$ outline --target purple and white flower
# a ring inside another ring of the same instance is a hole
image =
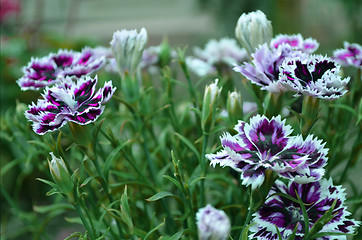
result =
[[[309,95],[318,98],[331,100],[336,99],[344,95],[347,91],[345,87],[349,81],[350,77],[342,79],[340,75],[340,66],[335,63],[332,59],[319,55],[311,55],[310,57],[306,58],[295,57],[286,59],[280,67],[280,81],[287,89],[297,92],[295,96],[304,95]]]
[[[281,83],[279,80],[279,67],[287,57],[304,57],[306,54],[300,51],[295,50],[290,46],[286,44],[282,44],[276,49],[270,49],[267,44],[262,44],[252,55],[252,64],[248,63],[244,63],[243,65],[235,65],[234,71],[239,72],[243,75],[253,83],[260,86],[262,90],[266,90],[272,92],[283,92],[287,90]]]
[[[210,40],[206,45],[204,49],[198,48],[199,47],[194,48],[194,53],[195,57],[190,56],[186,58],[186,63],[192,72],[196,74],[201,77],[206,75],[211,74],[218,70],[224,71],[231,69],[232,65],[237,63],[239,64],[245,61],[249,58],[246,50],[238,46],[235,39],[223,38],[218,41],[214,39]]]
[[[358,68],[362,68],[362,48],[361,44],[344,42],[344,49],[339,49],[334,51],[333,54],[334,55],[333,59],[338,63],[343,66],[353,66]]]
[[[69,50],[59,50],[57,54],[52,53],[47,56],[40,58],[32,58],[26,67],[23,68],[24,76],[17,81],[18,84],[23,91],[28,90],[38,90],[47,86],[50,86],[56,83],[62,79],[69,76],[73,76],[78,78],[84,75],[88,75],[97,72],[104,64],[106,60],[102,57],[95,56],[93,49],[89,48],[84,48],[81,52],[77,52]]]
[[[112,96],[116,89],[113,85],[111,81],[106,82],[103,88],[96,91],[95,87],[97,83],[97,76],[94,78],[83,76],[75,82],[69,77],[61,80],[52,87],[47,87],[42,95],[44,99],[39,99],[35,105],[34,101],[29,107],[30,109],[25,112],[26,117],[33,122],[33,129],[37,134],[42,135],[50,131],[54,131],[62,127],[69,121],[74,122],[81,125],[85,125],[95,121],[102,113],[104,109],[103,104],[107,102]]]
[[[287,35],[283,34],[279,34],[271,40],[270,44],[271,48],[273,48],[277,49],[280,45],[285,44],[289,45],[290,46],[294,49],[310,54],[317,50],[319,46],[319,44],[315,39],[311,38],[303,39],[302,35],[300,34]]]
[[[296,192],[304,203],[309,221],[309,230],[323,214],[332,207],[332,203],[336,200],[336,204],[332,214],[332,219],[324,225],[319,232],[327,232],[353,234],[354,228],[360,224],[360,222],[347,218],[350,214],[344,205],[345,197],[344,189],[340,186],[334,186],[331,179],[323,179],[319,181],[305,184],[299,184],[291,181],[288,186],[281,181],[277,180],[269,193],[269,196],[259,211],[253,214],[253,224],[249,229],[252,233],[249,239],[266,240],[278,240],[277,227],[283,239],[288,239],[299,222],[297,229],[295,240],[301,240],[305,235],[305,226],[303,214],[299,204],[285,197],[274,194],[281,193],[286,194],[297,199]],[[330,235],[318,238],[327,240],[346,239],[345,235]]]
[[[214,166],[218,164],[223,167],[228,166],[241,173],[242,184],[248,186],[250,184],[253,190],[263,184],[266,170],[270,169],[275,172],[281,177],[291,179],[300,183],[305,183],[319,180],[324,174],[324,166],[326,166],[328,149],[324,148],[324,143],[310,135],[305,140],[300,136],[289,136],[292,132],[291,126],[285,124],[285,120],[282,121],[280,116],[274,117],[270,120],[264,116],[256,115],[250,119],[250,123],[240,121],[234,128],[238,133],[233,136],[229,133],[225,133],[221,138],[221,142],[223,149],[215,154],[207,154],[206,157],[212,162],[209,164]]]
[[[225,212],[221,210],[218,210],[209,204],[206,207],[202,208],[197,212],[196,217],[198,229],[199,240],[224,240],[228,239],[231,228],[230,220],[229,219]]]

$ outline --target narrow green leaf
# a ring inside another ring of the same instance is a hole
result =
[[[73,206],[71,204],[67,203],[55,203],[55,204],[44,206],[34,206],[33,208],[35,212],[41,213],[45,213],[54,211],[59,210],[73,210]]]
[[[245,226],[245,229],[243,229],[242,237],[241,240],[248,240],[248,236],[249,228],[254,225],[256,224],[254,223],[249,224],[246,228]]]
[[[149,232],[147,234],[144,239],[145,240],[147,240],[149,236],[150,236],[162,226],[165,224],[165,219],[163,219],[163,222],[154,228]]]
[[[356,125],[358,125],[362,119],[362,100],[361,98],[359,105],[358,116],[357,120]]]
[[[79,217],[75,217],[69,218],[70,217],[65,217],[65,220],[70,223],[76,223],[82,225],[83,225],[83,224],[80,218]]]
[[[164,175],[162,176],[170,181],[182,192],[183,190],[181,186],[177,180],[167,175]]]
[[[147,199],[145,200],[148,201],[156,201],[163,198],[173,196],[171,197],[176,197],[175,195],[169,192],[165,191],[161,192],[159,192]]]
[[[300,223],[298,221],[291,235],[288,239],[289,240],[294,240],[296,235],[296,233]]]
[[[279,240],[283,240],[280,232],[277,226],[274,224],[275,227],[277,232],[278,238]]]
[[[129,216],[130,215],[130,211],[128,202],[127,187],[126,185],[124,191],[124,192],[122,196],[121,197],[121,208],[123,208],[126,212]]]
[[[269,196],[268,198],[272,197],[273,196],[280,196],[288,199],[289,200],[290,200],[296,203],[299,203],[298,199],[296,199],[292,197],[291,196],[284,193],[278,192],[279,193],[275,193]]]
[[[134,228],[131,215],[130,212],[128,201],[127,189],[127,185],[124,190],[124,192],[122,196],[121,197],[121,217],[122,219],[126,224],[128,226],[129,232],[131,235],[133,232],[133,228]]]
[[[206,177],[199,177],[193,180],[192,181],[189,185],[190,187],[194,184],[201,180],[206,179]]]
[[[305,229],[305,235],[308,235],[309,231],[309,217],[308,215],[304,204],[296,190],[295,191],[296,195],[300,206],[303,214]]]
[[[308,235],[306,235],[306,239],[314,239],[314,236],[322,229],[324,225],[330,221],[336,213],[332,215],[334,209],[338,199],[336,198],[332,204],[331,208],[324,213],[323,216],[318,219],[315,223],[310,230]]]
[[[185,231],[180,231],[176,233],[171,237],[170,238],[169,240],[176,240],[180,239],[184,232]]]
[[[354,236],[358,233],[354,234],[343,233],[335,232],[320,232],[316,234],[315,234],[312,239],[323,238],[321,237],[330,236]]]
[[[44,183],[49,185],[55,189],[58,189],[58,186],[54,183],[44,179],[38,178],[35,179],[38,180]]]
[[[96,176],[93,176],[89,177],[83,181],[83,182],[80,186],[80,188],[85,186],[86,185],[92,180],[98,177]]]
[[[195,147],[193,143],[192,143],[186,138],[180,134],[176,132],[174,134],[191,150],[195,155],[198,158],[196,159],[200,159],[200,155],[198,150]]]

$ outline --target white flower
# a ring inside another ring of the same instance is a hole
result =
[[[198,230],[199,240],[223,240],[228,239],[231,227],[230,221],[228,217],[224,211],[215,209],[215,208],[208,204],[206,207],[199,209],[196,215],[197,224]]]

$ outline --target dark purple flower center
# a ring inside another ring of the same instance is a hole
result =
[[[314,82],[321,78],[326,71],[336,68],[335,64],[334,63],[330,61],[324,60],[325,61],[317,62],[314,67],[314,71],[310,72],[308,68],[308,64],[312,64],[313,63],[304,64],[300,61],[295,61],[296,68],[294,71],[296,77],[301,80],[300,82],[304,88],[305,87],[307,86],[312,82]]]
[[[58,67],[63,68],[71,66],[73,62],[73,58],[70,56],[59,55],[57,56],[52,57],[53,61],[55,62]]]

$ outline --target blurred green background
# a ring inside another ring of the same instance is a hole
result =
[[[209,38],[234,37],[234,30],[238,17],[244,12],[248,12],[261,9],[273,23],[274,35],[281,33],[289,34],[300,33],[305,37],[313,37],[321,44],[318,53],[330,54],[337,48],[343,48],[343,41],[355,42],[360,43],[362,38],[362,1],[356,0],[227,0],[86,0],[1,0],[1,113],[10,106],[14,106],[17,98],[26,102],[32,98],[31,93],[22,94],[15,82],[21,75],[21,68],[30,60],[31,56],[43,56],[60,48],[69,48],[77,50],[86,45],[93,46],[101,45],[108,46],[114,31],[122,29],[139,29],[144,26],[147,30],[149,37],[149,45],[157,45],[161,42],[163,37],[167,37],[171,46],[186,46],[203,45]]]

